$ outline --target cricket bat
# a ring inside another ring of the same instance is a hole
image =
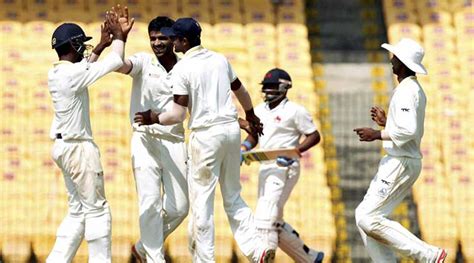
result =
[[[243,153],[243,158],[246,163],[255,161],[260,162],[264,161],[273,160],[280,156],[284,156],[290,158],[299,158],[300,156],[296,148],[286,148],[282,149],[260,150],[248,151]]]

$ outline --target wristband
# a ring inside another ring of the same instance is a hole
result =
[[[249,141],[245,140],[246,141],[243,141],[241,145],[245,147],[247,152],[249,150],[252,148],[252,145]]]

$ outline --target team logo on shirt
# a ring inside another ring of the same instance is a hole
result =
[[[276,123],[280,123],[281,121],[281,120],[280,116],[276,116],[275,119],[275,120]]]
[[[160,76],[160,74],[154,73],[149,73],[149,77],[155,78],[159,78]]]
[[[409,112],[409,109],[407,108],[401,108],[401,110],[405,112]]]

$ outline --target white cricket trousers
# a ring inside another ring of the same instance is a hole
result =
[[[296,161],[288,167],[280,167],[274,162],[266,162],[261,164],[260,168],[258,186],[258,198],[257,207],[255,215],[255,223],[261,237],[262,241],[267,242],[268,246],[274,249],[279,247],[296,262],[314,262],[314,255],[310,255],[310,250],[299,237],[299,235],[283,218],[284,207],[300,176],[300,166],[299,161]]]
[[[397,222],[388,219],[387,217],[409,192],[412,186],[417,179],[421,171],[422,164],[421,159],[402,157],[385,156],[381,159],[377,173],[371,183],[363,200],[356,209],[355,213],[356,221],[358,227],[364,243],[372,260],[377,263],[386,263],[397,262],[393,249],[404,255],[416,259],[420,262],[434,262],[438,248],[430,245],[424,242],[411,233]]]
[[[68,213],[57,230],[57,238],[54,246],[50,254],[47,259],[48,263],[57,263],[71,262],[84,237],[88,243],[89,257],[89,263],[103,263],[111,262],[111,216],[108,204],[105,197],[103,173],[102,167],[100,161],[100,156],[98,148],[92,140],[66,140],[56,139],[52,151],[52,156],[57,165],[62,171],[68,195]]]
[[[189,207],[187,181],[187,156],[185,143],[181,141],[174,142],[164,139],[142,132],[134,131],[132,135],[131,144],[132,163],[138,197],[139,209],[140,240],[146,253],[147,262],[151,263],[160,262],[165,262],[164,258],[163,245],[164,241],[169,234],[176,229],[188,214]]]
[[[214,199],[216,186],[219,182],[223,198],[224,207],[235,239],[243,254],[247,256],[251,255],[256,247],[255,234],[252,211],[241,197],[240,168],[240,129],[237,121],[205,128],[193,130],[190,136],[189,148],[190,158],[189,190],[191,203],[191,216],[189,225],[190,237],[190,249],[194,262],[215,262],[214,247]]]

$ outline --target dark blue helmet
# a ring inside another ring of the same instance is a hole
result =
[[[72,44],[82,44],[89,40],[93,37],[86,36],[84,32],[81,27],[76,24],[72,23],[63,23],[55,30],[52,36],[52,48],[54,49],[69,42]]]

